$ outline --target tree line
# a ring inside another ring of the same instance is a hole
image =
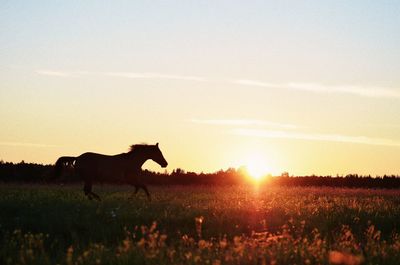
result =
[[[364,176],[356,174],[351,174],[343,176],[318,176],[314,175],[308,176],[290,176],[286,171],[279,176],[268,176],[260,180],[260,184],[276,185],[283,186],[318,186],[341,187],[366,188],[400,188],[400,176],[396,175],[372,176]],[[171,172],[153,172],[148,170],[144,170],[141,177],[147,184],[154,185],[234,185],[250,183],[254,181],[248,175],[247,170],[243,167],[238,169],[232,168],[211,173],[204,173],[188,172],[180,168],[175,169]],[[73,168],[67,168],[59,178],[55,179],[53,177],[54,165],[47,165],[32,163],[26,163],[23,161],[19,163],[15,163],[0,161],[0,182],[18,182],[41,183],[72,183],[81,181],[74,173]]]

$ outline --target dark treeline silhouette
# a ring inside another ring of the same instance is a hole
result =
[[[400,188],[400,176],[396,175],[373,176],[363,176],[355,174],[351,174],[344,176],[291,176],[286,172],[279,176],[269,176],[260,182],[268,185],[287,186],[291,187],[296,186],[318,186],[341,187],[364,188]],[[152,185],[232,185],[252,183],[244,168],[221,170],[214,173],[202,173],[188,172],[178,168],[169,173],[165,172],[161,173],[144,170],[141,175],[142,180],[146,183]],[[0,161],[0,182],[18,182],[41,183],[72,183],[81,181],[74,173],[73,168],[66,168],[58,179],[52,179],[54,172],[54,165],[46,165],[22,162],[18,163],[13,163]],[[108,181],[117,184],[120,182],[114,181]]]
[[[50,173],[52,173],[54,166],[52,165],[47,165],[32,163],[25,163],[24,161],[17,163],[5,162],[1,160],[0,163],[0,181],[3,182],[44,182],[50,177]]]

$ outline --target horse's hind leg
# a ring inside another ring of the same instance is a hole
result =
[[[149,200],[150,201],[151,201],[151,197],[149,192],[147,188],[144,184],[141,184],[140,186],[145,192]]]
[[[90,182],[85,182],[84,187],[84,191],[86,196],[91,200],[93,198],[94,198],[100,201],[101,199],[98,195],[93,192],[92,191],[92,183]]]
[[[92,199],[91,192],[92,188],[92,184],[89,182],[85,182],[84,187],[83,189],[85,194],[88,198],[89,199],[91,200]]]
[[[96,200],[101,201],[101,200],[100,196],[93,192],[91,192],[91,194]]]

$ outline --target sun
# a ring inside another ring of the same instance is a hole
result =
[[[247,170],[248,175],[255,181],[259,181],[269,173],[269,168],[268,168],[266,159],[261,155],[255,154],[250,156],[245,160],[247,160],[245,166]]]

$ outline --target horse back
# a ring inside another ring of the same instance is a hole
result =
[[[96,153],[88,152],[77,157],[76,162],[76,168],[79,173],[91,178],[100,180],[101,179],[105,180],[108,179],[119,179],[124,177],[127,165],[126,161],[122,156],[118,155],[113,156],[100,154]]]

